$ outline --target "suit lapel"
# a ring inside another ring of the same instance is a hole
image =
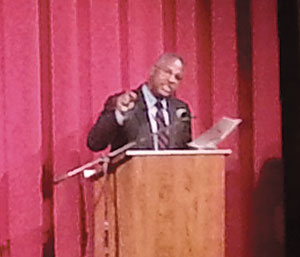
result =
[[[141,89],[140,87],[137,91],[138,97],[138,101],[137,101],[134,113],[134,120],[132,123],[133,127],[134,125],[136,127],[131,131],[137,131],[137,134],[133,135],[134,136],[139,138],[143,138],[143,140],[140,144],[141,148],[153,148],[153,143],[151,135],[152,131],[151,131],[149,119],[148,117],[146,104],[142,93]]]
[[[139,95],[139,100],[136,104],[135,118],[136,118],[140,126],[141,126],[148,123],[148,118],[146,104],[145,106],[144,100],[142,94]]]
[[[177,117],[176,116],[176,107],[173,102],[172,99],[168,99],[167,102],[168,106],[168,110],[170,119],[170,124],[173,124]]]
[[[174,126],[176,126],[176,106],[172,100],[171,98],[167,100],[168,105],[168,109],[170,122],[169,137],[169,147],[172,148],[176,145],[176,136],[175,132],[176,130]]]

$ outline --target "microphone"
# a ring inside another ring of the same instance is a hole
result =
[[[185,108],[178,108],[175,113],[178,120],[176,120],[171,124],[168,125],[168,126],[161,128],[156,132],[155,133],[151,133],[151,136],[153,136],[167,131],[171,129],[175,129],[183,123],[181,122],[187,122],[191,121],[192,118],[195,118],[195,116],[192,116],[189,111]],[[142,141],[144,139],[143,137]]]
[[[194,119],[194,117],[190,115],[190,114],[186,108],[180,108],[176,110],[176,117],[180,119],[182,121],[190,121],[193,117]]]

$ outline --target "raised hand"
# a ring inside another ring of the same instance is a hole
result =
[[[135,104],[137,100],[137,94],[133,91],[127,91],[123,94],[119,95],[116,101],[116,109],[123,113],[124,113],[134,108]]]

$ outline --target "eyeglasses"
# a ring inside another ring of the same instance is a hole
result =
[[[162,71],[165,75],[170,76],[174,75],[175,79],[179,81],[181,81],[183,78],[182,74],[178,73],[174,74],[172,71],[172,70],[166,68],[158,67],[160,66],[155,66],[158,70]]]

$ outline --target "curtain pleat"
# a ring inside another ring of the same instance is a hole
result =
[[[278,210],[282,214],[282,194],[281,143],[281,120],[279,94],[279,67],[277,27],[277,1],[248,1],[244,6],[233,0],[165,0],[129,1],[41,0],[1,0],[0,5],[0,107],[1,111],[0,128],[0,255],[12,257],[52,256],[65,257],[93,256],[94,248],[93,233],[103,233],[103,225],[94,225],[94,200],[93,183],[78,177],[72,178],[57,185],[52,184],[53,179],[99,156],[101,153],[91,153],[86,146],[86,135],[97,118],[108,96],[121,91],[136,88],[147,79],[152,64],[162,52],[175,52],[183,56],[186,64],[185,77],[176,95],[189,103],[193,114],[193,137],[197,136],[211,126],[223,116],[240,117],[244,122],[220,147],[233,149],[233,154],[227,157],[226,176],[227,180],[226,203],[226,252],[229,257],[252,256],[276,248],[278,255],[283,248],[283,243],[277,233],[283,224],[278,221]],[[276,202],[261,201],[262,196],[274,192],[279,194]],[[275,174],[275,183],[268,174]],[[270,223],[270,214],[275,220]],[[254,236],[264,233],[265,237]]]

